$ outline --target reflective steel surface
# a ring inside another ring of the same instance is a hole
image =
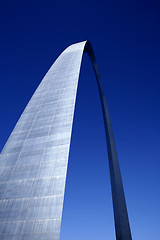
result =
[[[21,116],[9,138],[0,155],[0,239],[7,240],[59,240],[66,176],[71,135],[75,103],[80,69],[82,57],[84,52],[88,53],[92,62],[96,76],[101,99],[107,141],[109,160],[111,180],[116,232],[117,239],[131,239],[130,229],[119,167],[109,115],[94,54],[91,46],[89,42],[85,41],[70,46],[62,53],[49,70],[36,90]]]

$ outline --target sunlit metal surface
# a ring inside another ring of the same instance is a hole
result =
[[[84,52],[88,53],[92,62],[96,76],[101,100],[107,141],[111,181],[116,233],[117,240],[127,240],[131,239],[130,229],[119,167],[111,125],[107,106],[94,54],[91,45],[87,40],[70,46],[62,53],[49,70],[36,90],[16,125],[0,155],[0,239],[7,240],[59,240],[63,204],[67,166],[75,104],[78,82],[82,57]]]

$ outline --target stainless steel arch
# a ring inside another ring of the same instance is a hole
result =
[[[94,68],[101,100],[107,144],[110,172],[114,213],[116,234],[117,240],[130,240],[131,236],[129,223],[121,177],[111,123],[100,77],[94,53],[90,43],[87,40],[70,46],[61,54],[49,70],[35,92],[16,125],[0,155],[0,164],[1,168],[0,179],[1,188],[0,197],[0,239],[21,240],[52,240],[58,240],[59,238],[65,185],[72,126],[79,75],[82,57],[85,52],[88,53]]]

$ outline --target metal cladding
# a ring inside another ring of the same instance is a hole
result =
[[[5,240],[59,240],[65,185],[69,151],[73,119],[77,89],[80,69],[83,53],[87,52],[92,62],[96,77],[100,94],[104,120],[108,151],[114,213],[116,233],[117,240],[130,240],[131,236],[126,206],[122,182],[114,140],[109,114],[93,50],[89,42],[85,41],[70,46],[61,54],[49,70],[41,82],[25,109],[10,136],[0,155],[0,239]]]

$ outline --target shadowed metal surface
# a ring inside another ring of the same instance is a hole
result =
[[[0,155],[0,230],[0,239],[6,240],[58,240],[59,238],[63,205],[64,193],[70,143],[75,103],[80,69],[83,53],[87,52],[93,65],[98,85],[101,100],[107,143],[110,171],[113,204],[115,221],[116,237],[119,240],[131,239],[131,236],[127,212],[122,182],[114,140],[109,114],[93,50],[89,42],[85,41],[70,46],[61,54],[49,70],[36,90],[16,125]]]

